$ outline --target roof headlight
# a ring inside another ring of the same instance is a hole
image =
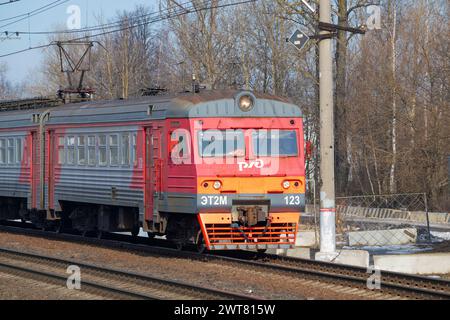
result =
[[[289,189],[291,185],[289,181],[284,181],[283,184],[283,188],[285,189]]]
[[[239,99],[239,108],[244,112],[248,112],[252,110],[254,106],[254,100],[252,96],[248,95],[242,95]]]

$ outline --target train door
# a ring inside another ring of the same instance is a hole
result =
[[[145,128],[145,143],[146,147],[145,160],[146,164],[145,169],[145,217],[146,221],[153,221],[153,223],[159,223],[158,217],[155,217],[155,213],[157,214],[159,210],[159,201],[162,196],[162,171],[163,167],[162,150],[162,128],[155,126],[153,127]]]
[[[50,130],[47,134],[47,151],[46,153],[48,158],[47,159],[46,175],[47,191],[48,195],[47,196],[48,201],[47,202],[47,209],[51,210],[54,209],[54,189],[55,183],[54,178],[55,159],[55,155],[57,151],[54,131]]]
[[[31,134],[32,138],[31,139],[31,146],[30,150],[31,154],[31,209],[37,209],[39,204],[40,190],[40,155],[39,136],[38,132],[34,131]]]

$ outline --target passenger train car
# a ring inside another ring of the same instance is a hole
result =
[[[131,232],[136,236],[141,228],[151,236],[165,236],[179,246],[194,244],[201,250],[223,250],[289,248],[295,244],[300,215],[305,205],[305,180],[303,126],[301,109],[283,98],[243,91],[212,91],[200,93],[158,97],[147,97],[129,101],[92,102],[67,105],[46,109],[0,112],[0,220],[20,219],[31,222],[40,228],[73,229],[83,233]]]

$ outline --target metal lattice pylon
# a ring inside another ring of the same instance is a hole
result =
[[[83,81],[86,72],[90,71],[91,65],[91,50],[94,45],[92,41],[59,41],[55,43],[58,47],[60,60],[60,68],[62,73],[66,73],[68,80],[69,87],[65,90],[62,90],[66,93],[83,93],[86,91],[83,87]],[[78,84],[77,86],[74,85],[73,74],[80,73]]]

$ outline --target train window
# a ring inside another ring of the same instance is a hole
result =
[[[199,134],[199,142],[200,156],[205,157],[244,157],[246,152],[244,133],[242,130],[230,130],[224,131],[216,130],[200,131]]]
[[[191,153],[189,144],[191,140],[190,137],[190,133],[186,130],[178,130],[171,133],[170,134],[169,153],[169,157],[172,163],[176,164],[180,164],[184,163],[185,164],[189,163]]]
[[[256,156],[261,156],[272,157],[276,156],[287,157],[294,157],[298,155],[298,144],[296,131],[292,130],[258,130],[253,132],[253,140],[254,152]]]
[[[109,138],[109,150],[110,162],[111,166],[115,166],[119,165],[119,151],[118,136],[116,135],[110,135]]]
[[[69,136],[67,139],[67,164],[72,165],[76,164],[75,163],[75,137],[73,136]]]
[[[28,165],[28,147],[27,138],[25,137],[26,138],[22,140],[23,146],[23,155],[24,165]]]
[[[94,136],[88,136],[88,165],[91,166],[95,166],[96,164],[96,137]]]
[[[78,139],[78,165],[82,166],[86,165],[86,140],[85,136],[79,136]]]
[[[129,166],[130,164],[130,138],[129,134],[123,134],[122,137],[121,147],[122,153],[122,165],[125,166]]]
[[[107,164],[107,159],[106,140],[106,135],[100,135],[99,138],[99,165],[102,166],[106,166]]]
[[[102,146],[106,146],[106,135],[100,135],[99,138],[99,145]]]
[[[185,137],[181,136],[179,136],[178,141],[178,145],[182,146],[185,145]],[[179,155],[180,158],[184,158],[185,154],[185,148],[180,148]]]
[[[63,165],[65,162],[65,141],[64,137],[60,136],[59,138],[58,136],[58,163],[59,165]]]
[[[136,167],[138,164],[137,147],[137,136],[138,135],[134,134],[132,136],[132,143],[133,161],[133,165]]]
[[[5,164],[6,162],[6,140],[4,139],[0,139],[0,164]]]
[[[15,162],[15,143],[14,139],[8,139],[8,164],[14,164]]]
[[[21,164],[22,160],[23,153],[22,152],[22,140],[21,138],[17,138],[16,141],[16,162],[17,164]]]

